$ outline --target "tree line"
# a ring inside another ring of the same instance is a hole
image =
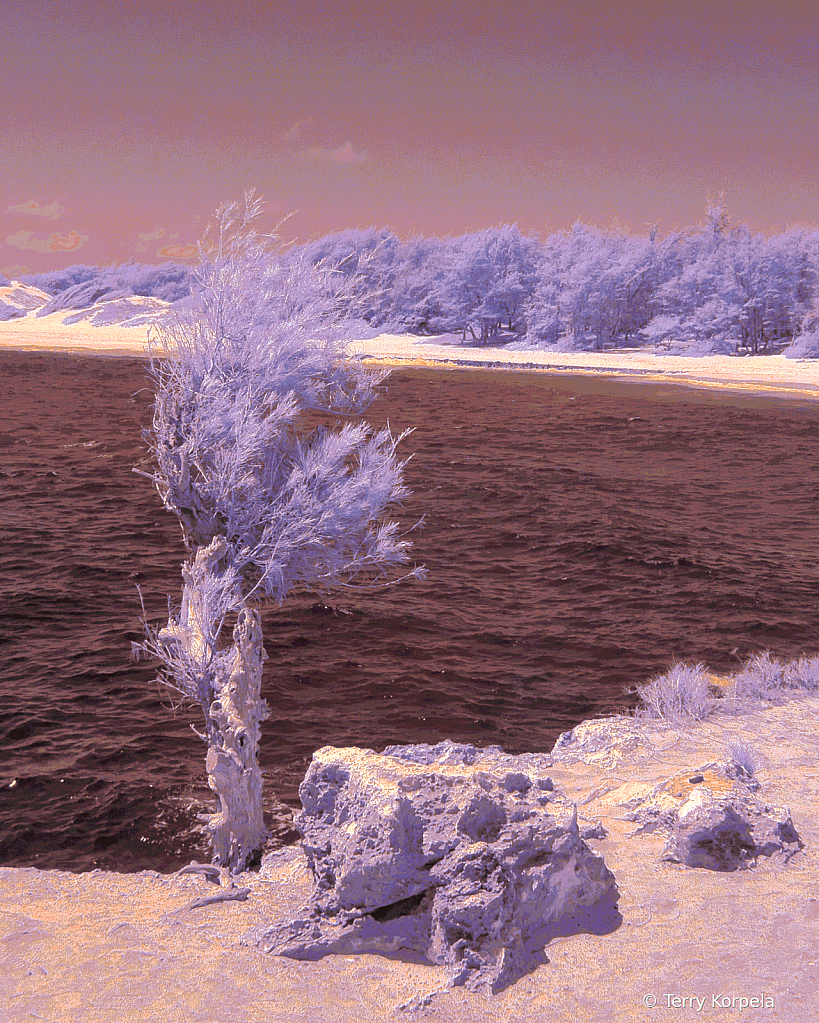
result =
[[[493,344],[572,351],[646,346],[676,354],[767,353],[789,348],[800,356],[819,355],[819,307],[816,284],[819,267],[819,232],[797,227],[775,236],[756,235],[746,226],[730,227],[724,202],[709,202],[704,225],[674,232],[661,239],[655,228],[643,237],[581,224],[544,238],[522,234],[516,225],[503,225],[452,238],[417,238],[402,242],[388,230],[342,231],[301,247],[311,261],[332,263],[342,273],[354,274],[381,298],[360,313],[371,326],[418,334],[459,333],[464,343]]]
[[[704,224],[660,236],[654,228],[645,237],[579,223],[541,239],[508,224],[449,238],[419,237],[401,240],[389,229],[346,230],[288,249],[285,263],[329,269],[328,295],[335,296],[338,316],[359,318],[370,329],[422,335],[459,334],[463,343],[566,351],[645,347],[672,354],[785,353],[801,357],[819,356],[819,230],[796,227],[774,236],[753,233],[747,226],[730,227],[723,199],[707,204]],[[79,266],[24,278],[54,296],[40,314],[122,294],[152,295],[179,304],[198,286],[192,270],[174,262],[151,268],[133,263],[104,269]]]

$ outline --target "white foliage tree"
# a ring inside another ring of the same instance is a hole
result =
[[[524,316],[527,329],[524,343],[526,347],[541,348],[555,348],[559,342],[561,331],[560,304],[559,300],[560,286],[559,274],[561,249],[564,236],[560,234],[551,234],[540,247],[536,269],[536,285],[524,308]]]
[[[159,326],[150,370],[156,387],[152,430],[146,435],[155,464],[152,479],[166,508],[178,516],[190,558],[183,566],[183,602],[161,630],[146,625],[146,638],[134,651],[163,661],[162,680],[202,708],[209,783],[220,803],[206,825],[213,847],[213,862],[237,873],[258,854],[267,836],[262,813],[262,778],[257,759],[260,725],[270,712],[260,694],[264,653],[258,603],[265,598],[280,605],[293,590],[325,591],[338,586],[381,586],[425,574],[420,567],[395,578],[395,567],[407,564],[409,546],[388,514],[408,494],[395,447],[405,435],[393,436],[388,427],[377,432],[354,418],[369,405],[386,373],[368,371],[345,354],[344,339],[355,327],[340,316],[349,279],[306,259],[282,259],[273,236],[258,236],[252,226],[262,207],[251,191],[242,210],[234,203],[216,210],[216,233],[200,245],[199,302]]]
[[[770,239],[730,225],[723,195],[707,201],[704,221],[699,227],[679,230],[659,241],[656,227],[644,238],[576,223],[571,230],[550,234],[542,244],[509,224],[449,239],[417,238],[401,243],[389,231],[344,231],[305,246],[311,263],[325,258],[337,263],[343,274],[358,281],[346,308],[360,313],[371,326],[424,334],[452,331],[481,344],[502,342],[516,348],[597,349],[648,344],[674,354],[767,353],[796,342],[798,352],[806,350],[803,338],[812,328],[819,254],[819,233],[796,227]]]
[[[772,238],[752,234],[745,226],[729,229],[724,202],[708,204],[704,228],[671,238],[666,270],[656,294],[656,316],[643,332],[647,338],[682,342],[686,347],[670,345],[671,350],[696,355],[742,350],[757,355],[788,343],[797,333],[811,301],[815,283],[810,235],[794,230]],[[677,322],[673,330],[666,330],[673,317]]]
[[[799,233],[793,232],[771,238],[751,234],[746,228],[732,233],[732,255],[734,276],[742,306],[738,319],[740,344],[753,354],[790,342],[796,334],[808,308],[813,288],[808,256]]]
[[[445,259],[445,268],[438,287],[437,296],[443,312],[445,329],[462,332],[464,342],[468,331],[474,341],[483,344],[492,342],[503,329],[515,335],[525,331],[524,311],[535,289],[537,277],[538,243],[534,237],[523,236],[516,225],[503,225],[450,240]]]
[[[742,304],[731,261],[732,247],[724,202],[720,199],[718,204],[709,199],[704,227],[675,234],[663,243],[662,271],[654,299],[654,318],[643,331],[648,340],[663,340],[674,353],[696,355],[733,351],[738,339],[738,319]],[[673,331],[666,331],[670,316],[676,318],[677,326]]]
[[[566,349],[602,349],[611,345],[634,343],[641,328],[648,322],[650,305],[657,282],[657,254],[654,239],[632,237],[612,231],[603,231],[577,223],[563,238],[557,261],[557,315],[560,326],[560,346]]]
[[[449,249],[447,243],[437,238],[413,237],[399,246],[392,293],[391,325],[398,330],[405,330],[413,333],[428,334],[445,330],[447,319],[440,300],[440,295]]]
[[[382,326],[391,318],[398,251],[401,243],[388,229],[377,230],[371,228],[366,230],[352,229],[334,233],[305,245],[295,252],[315,266],[329,266],[343,278],[345,299],[350,303],[349,310],[371,326]]]

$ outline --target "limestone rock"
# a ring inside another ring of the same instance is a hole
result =
[[[758,782],[732,763],[711,762],[703,766],[680,772],[658,784],[652,790],[634,796],[621,804],[628,810],[625,819],[638,825],[635,835],[657,831],[671,832],[677,823],[679,811],[690,796],[701,789],[706,790],[716,797],[728,797],[732,795],[744,795],[757,792],[760,787]]]
[[[731,871],[754,866],[760,856],[777,857],[786,863],[803,845],[786,808],[772,806],[757,797],[760,784],[736,763],[710,763],[705,766],[678,774],[657,786],[648,795],[633,799],[624,805],[631,811],[625,817],[639,825],[634,835],[660,830],[669,836],[661,855],[662,859],[690,866],[720,871]]]
[[[255,937],[266,950],[299,959],[315,959],[327,953],[412,952],[448,969],[451,984],[498,991],[531,966],[533,956],[553,936],[586,930],[605,934],[617,925],[615,877],[579,836],[575,805],[559,794],[541,769],[546,759],[534,754],[510,757],[496,747],[483,749],[446,742],[433,745],[390,747],[381,754],[365,749],[326,747],[316,752],[300,790],[304,810],[295,819],[314,882],[310,911],[303,919],[271,927]]]
[[[663,859],[682,863],[688,866],[723,871],[730,871],[754,866],[760,856],[776,857],[785,863],[802,848],[803,844],[793,824],[788,809],[774,807],[751,796],[714,797],[704,788],[690,795],[679,811],[678,819],[662,855]]]
[[[559,736],[550,755],[552,762],[556,764],[582,763],[603,768],[610,768],[633,758],[636,752],[646,745],[646,738],[640,726],[634,719],[623,716],[602,719],[587,720]]]

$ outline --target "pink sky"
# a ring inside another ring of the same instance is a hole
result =
[[[473,6],[433,2],[252,3],[90,0],[82,6],[58,0],[32,4],[13,1],[5,5],[3,117],[0,132],[0,271],[13,276],[77,263],[159,262],[191,253],[212,208],[255,185],[269,201],[267,227],[294,210],[284,234],[302,241],[347,227],[388,226],[401,236],[456,234],[509,221],[543,235],[581,221],[642,232],[653,222],[665,231],[702,221],[706,196],[724,190],[731,220],[768,233],[795,224],[819,226],[819,35],[815,2],[631,2],[522,0]]]

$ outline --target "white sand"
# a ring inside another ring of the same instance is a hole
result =
[[[71,315],[73,311],[54,313],[48,316],[39,318],[32,314],[16,319],[0,322],[0,349],[106,355],[111,356],[141,356],[147,352],[148,327],[128,327],[114,326],[96,327],[85,321],[73,324],[64,324],[63,319]]]
[[[511,351],[503,347],[476,347],[459,345],[451,336],[428,340],[415,337],[385,334],[370,340],[353,342],[350,349],[388,365],[409,365],[445,368],[482,368],[597,375],[655,381],[665,381],[700,387],[745,391],[758,391],[798,398],[819,398],[819,360],[792,360],[780,355],[749,357],[715,356],[692,358],[649,353],[638,350],[563,353],[539,351]]]
[[[657,355],[635,350],[598,353],[565,353],[509,350],[502,347],[476,347],[459,345],[451,335],[436,339],[384,334],[372,339],[352,342],[349,349],[386,366],[414,366],[446,369],[465,368],[503,369],[601,376],[678,383],[683,385],[747,392],[762,392],[788,398],[810,399],[819,397],[819,360],[790,360],[781,355],[750,357],[713,356],[697,358]],[[70,313],[56,313],[40,318],[32,316],[0,323],[0,349],[96,354],[110,356],[141,356],[147,353],[148,327],[92,326],[88,322],[66,325],[61,321]]]

